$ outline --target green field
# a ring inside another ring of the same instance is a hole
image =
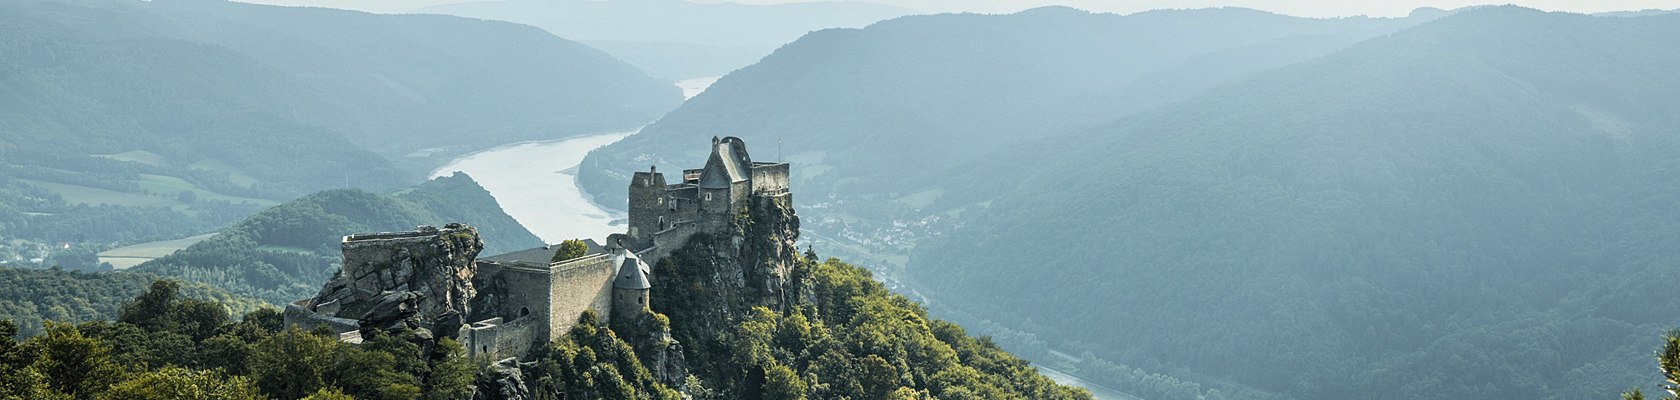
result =
[[[126,152],[110,154],[96,155],[94,156],[104,158],[120,161],[134,162],[156,166],[164,166],[168,164],[168,159],[161,155],[147,151],[141,150],[135,150]]]
[[[105,204],[121,206],[173,206],[181,204],[174,196],[151,196],[135,193],[129,193],[84,186],[27,179],[18,180],[55,193],[63,197],[66,202],[80,204]]]
[[[99,253],[99,261],[103,263],[110,263],[115,269],[126,269],[153,259],[165,256],[209,238],[215,234],[205,234],[179,239],[151,242],[118,248]]]
[[[63,197],[66,202],[78,204],[104,204],[120,206],[157,206],[183,208],[187,205],[179,200],[179,193],[186,191],[194,192],[199,200],[219,200],[250,203],[265,206],[271,206],[279,203],[272,200],[232,196],[205,190],[177,177],[148,174],[140,174],[141,178],[135,181],[141,188],[153,194],[123,192],[86,186],[28,179],[18,179],[24,182],[55,193]]]
[[[201,189],[196,186],[177,177],[147,174],[141,174],[141,179],[137,181],[141,188],[154,193],[177,194],[183,191],[193,191],[199,200],[222,200],[232,202],[245,202],[267,206],[278,204],[278,202],[270,200],[231,196],[221,194]]]

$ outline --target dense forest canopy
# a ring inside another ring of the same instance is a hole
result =
[[[652,378],[632,346],[607,327],[593,311],[585,311],[566,335],[539,348],[526,362],[513,365],[468,357],[458,343],[414,330],[365,332],[361,344],[341,343],[333,333],[286,327],[275,309],[257,309],[235,322],[223,304],[184,297],[179,282],[160,280],[104,318],[77,324],[52,322],[19,340],[17,324],[0,317],[0,392],[26,398],[211,398],[234,399],[283,398],[397,398],[462,399],[477,391],[493,391],[511,369],[525,378],[531,399],[683,399],[675,389]],[[885,290],[867,271],[832,259],[823,263],[809,258],[799,260],[798,274],[814,297],[786,316],[759,307],[747,318],[692,342],[721,354],[703,354],[707,370],[695,370],[680,386],[697,399],[757,398],[764,399],[849,398],[874,399],[1089,399],[1085,391],[1056,385],[1025,362],[947,322],[929,319],[921,307]],[[665,316],[652,314],[659,323],[670,324]]]
[[[91,321],[115,319],[124,304],[142,292],[157,278],[147,274],[118,271],[114,272],[88,273],[58,269],[21,269],[0,267],[0,320],[11,320],[20,337],[34,336],[42,332],[45,322],[80,323]],[[178,286],[177,291],[185,297],[218,303],[237,313],[253,311],[266,305],[261,301],[232,295],[221,289],[202,284],[186,283]]]
[[[1305,63],[1262,74],[1118,122],[1010,151],[1015,159],[1034,160],[1037,168],[974,164],[975,174],[951,178],[961,199],[993,193],[992,202],[972,206],[963,226],[919,249],[911,273],[940,304],[1032,332],[1069,354],[1089,353],[1183,376],[1224,380],[1297,398],[1590,398],[1649,383],[1645,360],[1655,334],[1676,324],[1680,303],[1661,288],[1680,277],[1674,245],[1680,218],[1673,192],[1680,141],[1680,54],[1671,47],[1680,34],[1680,19],[1673,15],[1612,19],[1501,7],[1470,10]]]

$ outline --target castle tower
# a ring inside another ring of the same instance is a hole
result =
[[[666,213],[666,182],[662,173],[658,172],[655,166],[650,166],[649,172],[635,172],[628,192],[629,209],[628,232],[635,248],[644,248],[651,245],[653,234],[665,228],[659,221]]]
[[[750,188],[750,160],[746,153],[744,142],[734,137],[720,139],[714,138],[714,144],[698,183],[700,199],[700,217],[703,229],[709,231],[721,231],[726,230],[733,219],[737,207],[743,203]]]
[[[651,285],[647,275],[649,271],[647,265],[630,253],[626,252],[613,281],[612,312],[610,321],[614,322],[634,318],[649,307]]]

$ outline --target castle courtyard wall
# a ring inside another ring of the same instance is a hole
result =
[[[610,254],[598,254],[562,263],[551,268],[553,272],[548,291],[551,295],[549,330],[549,337],[553,338],[565,332],[573,325],[585,309],[593,310],[604,319],[611,315],[612,285],[616,270],[616,266]]]

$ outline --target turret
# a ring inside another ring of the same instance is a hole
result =
[[[647,276],[649,271],[647,265],[632,253],[627,252],[623,255],[613,282],[612,315],[610,320],[615,321],[634,319],[649,307],[651,284]]]

